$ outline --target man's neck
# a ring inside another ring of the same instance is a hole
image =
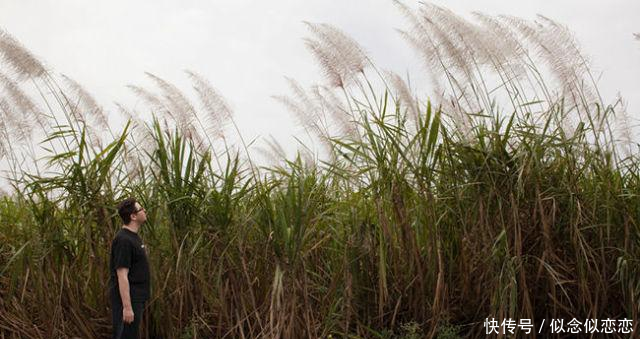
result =
[[[135,233],[138,233],[140,226],[132,222],[128,225],[124,225],[121,227]]]

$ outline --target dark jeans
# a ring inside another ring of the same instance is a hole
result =
[[[113,331],[112,339],[139,339],[139,329],[145,303],[132,301],[132,309],[134,313],[134,321],[126,325],[123,321],[123,307],[121,302],[112,302],[112,309]]]

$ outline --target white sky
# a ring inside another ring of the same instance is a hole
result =
[[[402,16],[390,0],[360,0],[250,1],[244,0],[186,1],[148,0],[144,1],[28,0],[0,0],[0,25],[55,70],[70,76],[82,84],[109,110],[114,100],[133,105],[134,97],[125,86],[131,84],[152,86],[143,71],[149,71],[178,85],[187,92],[190,87],[183,70],[192,69],[204,75],[224,96],[235,110],[235,117],[244,136],[248,138],[272,134],[285,145],[293,143],[292,135],[300,134],[302,129],[295,125],[292,115],[270,96],[289,93],[284,76],[293,77],[306,86],[324,79],[300,38],[308,36],[303,20],[330,23],[344,30],[361,44],[380,68],[393,70],[400,74],[411,73],[412,81],[425,82],[421,63],[406,43],[399,37],[393,28],[407,28]],[[591,57],[596,73],[603,72],[599,83],[605,98],[612,100],[619,90],[627,100],[630,114],[638,119],[637,109],[640,105],[640,42],[634,41],[631,33],[640,31],[640,0],[587,1],[583,0],[527,1],[501,0],[477,1],[434,1],[468,18],[472,10],[492,14],[510,14],[529,19],[540,13],[566,25],[573,30],[587,55]],[[415,8],[418,2],[404,1]]]

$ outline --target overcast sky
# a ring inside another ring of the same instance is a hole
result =
[[[115,100],[131,104],[135,101],[126,84],[152,85],[143,73],[148,71],[175,83],[183,90],[191,89],[182,70],[191,69],[203,74],[222,93],[232,106],[243,134],[248,137],[274,135],[285,144],[294,142],[291,136],[301,131],[290,114],[270,96],[289,93],[283,76],[291,76],[306,86],[322,80],[321,73],[300,39],[308,35],[302,21],[330,23],[344,30],[361,44],[379,67],[403,74],[409,71],[418,84],[424,77],[419,60],[393,28],[407,28],[401,15],[390,0],[309,1],[253,1],[231,0],[197,1],[168,1],[0,0],[0,26],[14,36],[55,71],[68,75],[82,84],[108,109]],[[450,1],[432,1],[466,17],[474,10],[492,14],[510,14],[529,19],[540,13],[566,25],[573,30],[587,55],[591,57],[596,74],[602,73],[599,83],[605,98],[612,99],[618,91],[628,100],[630,113],[636,118],[640,101],[640,43],[633,39],[632,32],[640,32],[640,0],[587,1],[583,0],[529,1],[498,0],[482,1]],[[405,1],[409,6],[416,7],[418,2]]]

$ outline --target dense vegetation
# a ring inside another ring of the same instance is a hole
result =
[[[2,150],[13,190],[0,197],[0,338],[109,338],[111,325],[107,290],[109,245],[120,224],[114,207],[123,197],[136,196],[149,213],[141,234],[147,245],[152,268],[152,294],[143,323],[144,338],[358,338],[485,337],[484,318],[543,319],[629,318],[638,323],[640,288],[640,179],[630,123],[619,100],[613,106],[602,102],[587,63],[567,29],[542,16],[536,22],[477,14],[473,23],[428,3],[414,11],[397,3],[411,26],[401,33],[424,59],[434,84],[433,103],[417,97],[399,75],[378,70],[355,42],[331,25],[308,23],[312,37],[305,40],[329,82],[306,89],[291,79],[292,96],[277,96],[326,149],[319,155],[303,149],[294,159],[284,160],[282,148],[274,140],[263,151],[278,159],[271,165],[259,166],[238,131],[240,147],[226,146],[225,125],[233,124],[233,114],[219,94],[201,76],[189,71],[200,107],[173,85],[149,73],[160,92],[130,86],[154,114],[154,120],[145,124],[138,113],[119,106],[129,121],[124,127],[111,128],[105,110],[75,81],[53,74],[7,33],[0,35],[2,99]],[[33,142],[40,127],[47,134],[43,141]],[[37,144],[47,155],[39,159]]]

